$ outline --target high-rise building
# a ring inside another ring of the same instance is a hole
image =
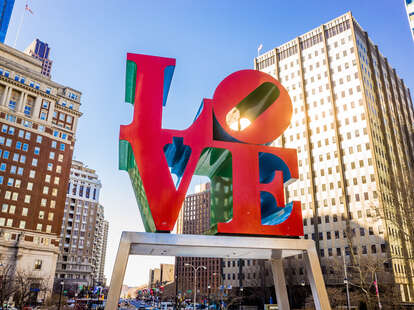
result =
[[[194,269],[185,264],[190,264],[196,267],[203,266],[207,269],[200,268],[197,273],[197,294],[198,300],[206,299],[210,295],[217,294],[221,281],[222,274],[221,271],[221,259],[217,258],[189,257],[177,257],[175,266],[177,277],[177,291],[183,296],[192,296],[194,289]],[[177,222],[177,233],[182,234],[205,234],[210,228],[210,184],[203,184],[197,186],[195,193],[186,197]]]
[[[53,61],[49,59],[50,48],[49,47],[47,43],[43,42],[38,39],[36,39],[23,51],[27,54],[38,60],[42,61],[42,69],[41,74],[42,74],[47,77],[51,77],[51,70]]]
[[[343,274],[335,271],[334,265],[341,266],[344,252],[348,265],[351,259],[375,265],[382,277],[380,284],[388,283],[397,289],[401,302],[414,301],[413,282],[414,263],[410,257],[413,252],[412,227],[411,221],[413,208],[412,189],[414,147],[413,108],[410,92],[396,71],[349,12],[255,58],[255,68],[276,77],[289,92],[293,105],[293,114],[290,126],[272,145],[297,149],[300,179],[288,186],[286,193],[288,200],[298,200],[302,202],[305,239],[315,239],[327,283],[343,283]],[[300,255],[296,260],[289,261],[287,274],[301,281],[306,280]]]
[[[64,209],[72,155],[76,138],[77,120],[82,115],[79,111],[81,93],[69,87],[61,85],[41,75],[42,65],[40,61],[0,43],[0,128],[0,200],[1,204],[0,221],[0,262],[4,265],[13,265],[17,272],[27,273],[32,278],[42,279],[51,292],[59,247],[59,237]]]
[[[105,228],[103,208],[99,203],[99,196],[101,187],[101,183],[95,170],[89,168],[80,161],[73,160],[67,190],[65,210],[62,223],[60,247],[60,252],[56,268],[56,273],[55,282],[59,284],[63,280],[66,289],[76,292],[81,287],[97,285],[99,282],[103,282],[99,275],[104,272],[101,269],[104,264],[102,261],[104,247],[104,230]]]
[[[414,1],[412,0],[405,0],[406,5],[406,9],[411,32],[413,40],[414,40]]]
[[[99,261],[97,259],[97,263],[99,262],[99,269],[97,273],[97,278],[95,281],[99,284],[105,286],[106,284],[106,278],[104,274],[104,270],[106,258],[107,243],[109,227],[109,223],[107,220],[103,220],[102,225],[102,231],[96,230],[95,237],[95,238],[99,240],[98,236],[102,235],[102,240],[100,244],[101,246],[101,254],[99,258]]]
[[[1,0],[0,3],[0,43],[4,43],[6,36],[9,24],[9,23],[13,9],[15,0]]]

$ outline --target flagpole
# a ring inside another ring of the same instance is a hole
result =
[[[378,285],[377,275],[375,271],[375,279],[376,293],[378,301],[378,305],[379,309],[382,309],[382,306],[380,300]]]
[[[16,48],[17,41],[19,36],[21,27],[23,22],[24,17],[27,5],[27,4],[26,2],[26,6],[22,14],[19,26],[17,32],[15,40],[13,47]]]

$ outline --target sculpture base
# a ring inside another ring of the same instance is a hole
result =
[[[113,270],[107,302],[105,310],[116,310],[117,308],[129,256],[134,255],[198,257],[245,259],[269,259],[271,263],[279,310],[290,310],[283,267],[283,258],[303,253],[308,278],[312,292],[316,309],[321,310],[331,310],[316,250],[314,240],[280,238],[229,236],[219,236],[158,233],[130,232],[123,232],[121,238],[117,255]]]

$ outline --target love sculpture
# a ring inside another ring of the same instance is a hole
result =
[[[292,104],[286,89],[270,75],[254,70],[237,71],[226,78],[216,88],[213,99],[204,99],[192,125],[184,131],[162,129],[162,108],[166,103],[175,64],[174,59],[135,54],[127,54],[126,101],[134,105],[134,114],[132,124],[120,128],[120,169],[128,171],[136,196],[146,232],[169,232],[173,229],[193,175],[209,176],[211,183],[211,233],[293,236],[303,235],[303,229],[300,202],[296,201],[285,204],[284,187],[298,177],[297,150],[269,146],[289,125],[292,113]],[[176,174],[175,183],[171,173]]]
[[[271,264],[278,306],[280,310],[290,310],[283,267],[283,258],[302,253],[316,309],[330,310],[329,304],[314,241],[299,238],[303,233],[300,201],[285,203],[284,188],[298,177],[297,152],[293,149],[271,147],[271,143],[280,136],[289,125],[292,113],[292,104],[288,93],[280,83],[269,75],[255,70],[242,70],[231,74],[218,85],[212,99],[204,99],[192,124],[186,131],[162,129],[162,110],[166,103],[175,64],[175,59],[128,53],[127,60],[125,101],[133,104],[133,121],[129,125],[121,126],[119,148],[119,167],[129,173],[146,232],[123,232],[116,257],[105,310],[117,309],[120,294],[129,256],[134,255],[268,259]],[[210,229],[207,235],[170,234],[174,227],[193,174],[209,177],[211,182],[211,196]],[[275,235],[279,238],[267,238]]]

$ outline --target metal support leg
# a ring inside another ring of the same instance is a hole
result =
[[[304,253],[304,259],[308,278],[311,288],[315,306],[317,310],[331,310],[331,309],[322,274],[318,258],[316,251],[316,247],[308,250]]]
[[[131,245],[129,241],[125,237],[124,232],[121,237],[120,245],[119,246],[117,255],[114,266],[109,289],[107,301],[105,308],[105,310],[115,310],[118,308],[118,304],[123,282],[128,261],[130,250]]]
[[[271,258],[271,264],[277,300],[278,309],[283,310],[290,310],[289,300],[288,297],[283,266],[283,260],[281,257],[281,251],[278,251],[280,255],[271,255],[276,258]]]

